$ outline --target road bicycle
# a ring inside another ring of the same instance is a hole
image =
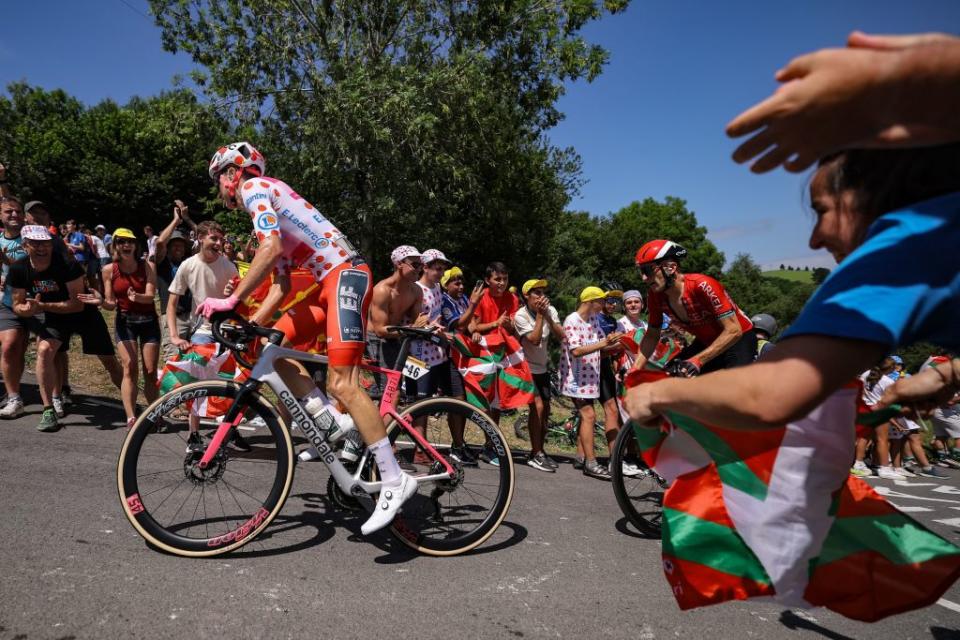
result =
[[[640,428],[628,422],[621,428],[611,451],[611,479],[616,500],[627,520],[642,533],[650,537],[660,537],[662,524],[663,497],[668,485],[664,479],[646,464],[638,454],[634,429]],[[623,468],[623,462],[635,464],[641,472],[637,475],[625,475]]]
[[[290,493],[297,459],[289,419],[277,408],[280,403],[329,471],[327,493],[330,504],[344,510],[373,510],[381,488],[372,454],[365,447],[355,463],[342,462],[322,431],[273,368],[278,357],[316,364],[326,363],[326,357],[282,347],[283,333],[251,324],[233,312],[213,314],[212,324],[215,340],[232,351],[238,362],[251,371],[246,381],[206,380],[184,384],[156,400],[140,415],[124,441],[117,465],[118,492],[125,514],[138,533],[154,547],[173,554],[190,557],[214,556],[236,550],[261,534],[279,514]],[[379,374],[387,380],[379,408],[401,464],[413,465],[419,491],[405,502],[389,529],[403,544],[425,555],[448,556],[466,553],[486,541],[504,520],[513,498],[515,468],[505,439],[488,414],[459,399],[440,397],[419,400],[397,411],[396,402],[404,372],[362,363],[363,375]],[[448,421],[455,415],[464,422],[463,443],[474,455],[484,445],[499,454],[499,465],[467,466],[451,454],[452,438]],[[428,330],[394,327],[390,328],[404,336],[398,363],[405,363],[411,338],[442,343],[444,339]],[[185,420],[183,411],[200,414],[204,447],[189,447]],[[249,346],[266,338],[254,366],[244,358]],[[232,446],[232,434],[242,429],[249,451]],[[426,438],[413,427],[417,420],[426,422]],[[170,428],[160,433],[155,426],[164,419]]]
[[[551,418],[548,423],[545,435],[546,441],[557,446],[567,448],[576,448],[582,419],[578,411],[574,411],[565,420],[555,420]],[[600,452],[607,450],[607,442],[604,422],[599,417],[595,420],[594,431],[595,451]]]

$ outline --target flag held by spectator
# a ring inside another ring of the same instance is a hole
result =
[[[525,406],[533,401],[534,386],[531,371],[518,341],[500,328],[485,335],[477,342],[459,332],[452,335],[450,357],[463,377],[467,401],[484,410],[492,408],[510,409]]]
[[[167,362],[160,374],[160,393],[164,394],[184,384],[201,380],[224,380],[242,382],[250,374],[238,364],[230,351],[216,344],[206,344],[192,345],[188,351]],[[201,417],[214,418],[224,414],[229,407],[229,400],[225,398],[203,398],[191,402],[191,410]]]
[[[805,418],[775,430],[740,431],[717,428],[674,413],[667,414],[662,431],[634,426],[645,461],[671,484],[663,498],[663,560],[665,574],[681,609],[766,595],[787,606],[823,606],[850,618],[869,622],[934,603],[960,575],[960,549],[897,510],[862,481],[849,476],[860,385],[839,390]],[[647,371],[644,376],[631,376],[631,386],[640,377],[653,378]]]

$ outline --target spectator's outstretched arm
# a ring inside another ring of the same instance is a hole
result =
[[[190,342],[180,337],[177,325],[177,307],[180,296],[174,292],[170,292],[169,294],[167,307],[165,311],[165,318],[167,325],[171,343],[180,350],[184,351],[190,348]]]
[[[845,148],[889,146],[906,147],[950,142],[960,139],[960,38],[939,34],[904,36],[872,36],[854,32],[848,40],[848,48],[822,50],[796,58],[774,76],[782,84],[773,95],[742,113],[727,125],[727,134],[734,138],[752,134],[732,155],[739,164],[756,159],[750,169],[760,174],[782,165],[789,171],[803,171],[823,156]]]
[[[167,244],[172,234],[181,223],[182,220],[181,213],[186,207],[181,200],[175,200],[173,212],[173,216],[170,223],[163,229],[157,238],[154,255],[151,259],[158,264],[165,258]]]

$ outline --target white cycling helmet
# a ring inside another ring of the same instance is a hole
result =
[[[265,174],[265,158],[257,149],[247,142],[236,142],[220,148],[214,155],[209,165],[209,174],[212,180],[216,180],[218,175],[231,166],[246,169],[255,168],[261,176]]]

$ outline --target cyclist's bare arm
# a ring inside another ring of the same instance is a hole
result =
[[[239,300],[243,300],[251,294],[257,287],[275,268],[278,261],[283,255],[282,241],[278,235],[269,235],[263,240],[249,269],[237,286],[234,294]]]
[[[721,334],[705,349],[695,356],[702,363],[706,363],[715,358],[724,352],[739,340],[743,333],[735,313],[718,320],[723,329]]]
[[[804,417],[838,389],[878,361],[888,351],[887,346],[874,342],[814,335],[803,335],[784,340],[764,360],[745,366],[715,372],[692,378],[670,378],[653,383],[639,385],[629,390],[625,406],[632,419],[642,422],[669,410],[724,428],[747,430],[758,430],[782,427],[787,423]]]
[[[249,319],[256,324],[266,324],[280,306],[284,298],[289,293],[291,286],[291,282],[288,274],[275,276],[275,279],[257,312]]]

